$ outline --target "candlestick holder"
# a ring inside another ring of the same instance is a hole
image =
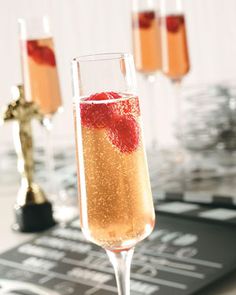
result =
[[[14,207],[16,222],[13,226],[13,229],[25,232],[35,232],[47,229],[55,224],[53,217],[52,206],[50,202],[47,199],[44,192],[39,185],[35,183],[33,179],[34,171],[33,148],[33,140],[31,124],[32,119],[43,120],[43,116],[40,112],[36,103],[26,101],[24,96],[23,85],[19,85],[12,88],[13,101],[2,109],[0,120],[4,123],[12,120],[14,124],[13,129],[13,135],[15,148],[18,159],[17,165],[21,178],[21,184],[17,196],[16,203]]]

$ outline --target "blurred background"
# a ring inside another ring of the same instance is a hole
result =
[[[45,14],[50,16],[55,45],[63,98],[64,113],[59,115],[55,116],[54,123],[53,138],[59,143],[73,140],[71,74],[70,63],[73,57],[84,54],[103,52],[116,52],[121,51],[132,52],[131,23],[131,2],[126,0],[89,0],[85,1],[71,0],[44,0],[40,1],[34,0],[24,0],[18,1],[17,0],[1,1],[0,20],[0,33],[3,41],[0,47],[1,106],[10,101],[10,89],[12,85],[22,82],[21,76],[17,18]],[[231,80],[236,77],[236,67],[234,61],[236,53],[236,20],[235,16],[236,4],[234,0],[223,1],[219,0],[185,0],[184,2],[187,26],[187,30],[191,68],[190,72],[184,80],[184,85],[190,85],[201,82],[208,83],[215,83],[220,81]],[[11,123],[0,129],[1,147],[7,146],[12,141],[11,130]],[[162,95],[162,90],[158,90],[157,95],[158,102],[163,110],[168,109],[168,99]],[[166,78],[160,77],[158,86],[165,91],[170,85]],[[43,137],[41,128],[36,123],[37,138]]]

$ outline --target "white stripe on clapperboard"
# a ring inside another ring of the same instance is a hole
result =
[[[140,252],[154,256],[161,257],[170,258],[176,260],[185,261],[191,263],[192,263],[209,267],[216,268],[222,268],[223,266],[222,264],[214,262],[203,260],[191,258],[179,257],[176,256],[171,254],[162,253],[158,254],[159,253],[154,253],[145,249],[146,250],[141,250]]]
[[[175,288],[182,289],[186,289],[187,287],[187,286],[183,284],[170,281],[161,279],[154,279],[135,273],[136,274],[131,274],[131,277],[135,279],[136,278],[140,280],[146,281],[150,283],[153,283],[162,285]],[[63,262],[77,266],[84,266],[86,265],[78,261],[74,261],[73,259],[65,258],[63,258]],[[109,267],[105,269],[104,266],[100,268],[99,266],[94,267],[91,265],[90,265],[86,267],[88,267],[94,269],[98,269],[103,270],[107,272],[112,274],[114,273],[112,268],[109,268]],[[90,254],[104,258],[104,254],[99,252],[93,251],[91,251]]]
[[[7,266],[16,268],[32,272],[40,274],[43,274],[47,276],[53,276],[56,278],[64,280],[69,281],[76,283],[81,283],[81,284],[93,287],[97,287],[97,284],[95,283],[89,282],[86,280],[82,280],[78,278],[76,278],[74,279],[65,275],[61,274],[51,271],[33,269],[32,267],[27,267],[19,263],[10,261],[4,259],[0,259],[0,263]],[[110,291],[115,292],[117,291],[116,287],[111,286],[103,284],[102,285],[101,283],[100,288]]]
[[[96,283],[89,282],[84,280],[80,280],[79,278],[74,279],[65,275],[54,272],[53,271],[39,270],[27,267],[19,263],[10,261],[4,259],[0,259],[0,263],[4,265],[12,267],[37,273],[42,274],[49,276],[53,276],[57,278],[82,284],[94,287],[97,287]],[[177,283],[170,281],[159,279],[154,279],[148,278],[148,280],[145,276],[146,281],[151,282],[149,283],[154,283],[166,286],[184,290],[188,287],[184,284]],[[103,284],[102,283],[99,287],[105,290],[116,292],[117,291],[116,287],[111,286]],[[142,275],[137,275],[137,278],[141,279]]]

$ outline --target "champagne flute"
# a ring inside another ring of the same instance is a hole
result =
[[[149,123],[152,134],[152,140],[151,149],[155,150],[158,143],[157,129],[158,129],[157,118],[157,100],[155,87],[156,85],[156,74],[161,71],[162,67],[161,46],[161,40],[159,20],[159,12],[157,0],[132,0],[132,30],[133,50],[136,69],[144,78],[145,90],[147,97],[147,103]]]
[[[156,73],[162,69],[161,48],[160,37],[159,14],[158,8],[156,0],[146,1],[148,0],[133,0],[132,13],[132,22],[133,44],[134,58],[135,62],[136,70],[144,75],[147,79],[151,80],[155,80]]]
[[[18,20],[19,26],[21,56],[22,72],[24,84],[25,96],[27,101],[33,101],[38,105],[41,112],[44,116],[43,123],[47,130],[46,160],[49,177],[48,181],[50,186],[51,194],[55,193],[53,176],[54,168],[54,160],[53,145],[51,133],[52,127],[52,118],[57,112],[62,111],[62,102],[59,78],[57,68],[54,45],[52,34],[50,28],[49,20],[47,16],[25,19],[22,18]]]
[[[160,26],[162,49],[162,71],[172,82],[176,84],[180,84],[185,75],[189,72],[190,68],[187,39],[186,30],[186,25],[182,2],[182,0],[160,0],[160,16],[159,20]]]
[[[188,73],[190,69],[190,65],[186,29],[186,24],[182,0],[160,0],[160,16],[159,20],[161,37],[162,61],[162,73],[169,78],[172,83],[174,90],[174,100],[172,106],[174,113],[172,125],[174,143],[173,162],[175,166],[177,163],[177,175],[181,175],[184,171],[182,164],[184,163],[184,153],[180,144],[179,143],[179,139],[182,135],[181,108],[181,87],[183,79]],[[176,170],[173,168],[172,172]]]
[[[26,98],[27,100],[36,102],[39,106],[41,111],[45,116],[45,118],[51,118],[54,114],[62,109],[62,101],[56,61],[54,44],[52,35],[50,29],[49,18],[45,16],[41,18],[23,19],[19,19],[20,37],[21,59],[22,65],[22,69]]]
[[[162,71],[171,81],[174,86],[175,92],[175,103],[174,103],[177,120],[180,127],[180,107],[181,101],[180,99],[181,83],[183,79],[190,69],[190,65],[188,49],[186,29],[186,24],[185,17],[183,9],[182,0],[160,0],[160,17],[159,21],[160,25],[161,39],[162,47],[161,45],[162,53]]]
[[[139,101],[136,93],[134,65],[132,55],[116,53],[114,54],[100,54],[75,58],[72,64],[74,99],[74,115],[77,159],[80,214],[81,228],[87,239],[105,249],[112,264],[115,272],[119,295],[130,295],[130,266],[135,245],[152,233],[155,221],[155,216],[146,159],[142,137]]]

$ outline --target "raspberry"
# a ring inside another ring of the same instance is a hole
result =
[[[140,116],[140,110],[139,101],[138,97],[131,98],[133,99],[121,101],[116,105],[113,107],[115,108],[117,113],[121,115],[131,114],[132,115],[135,117]],[[119,93],[113,92],[109,92],[107,93],[113,97],[113,98],[117,99],[122,97]]]
[[[152,22],[155,18],[155,12],[153,11],[147,11],[139,13],[139,19],[138,17],[139,22],[137,23],[139,23],[139,27],[143,29],[146,29],[150,27]]]
[[[55,66],[56,64],[55,56],[53,50],[50,48],[46,46],[40,46],[36,40],[28,40],[27,43],[27,50],[28,54],[36,63],[41,64],[46,64],[51,66]]]
[[[81,117],[82,125],[86,126],[87,127],[91,127],[100,129],[109,126],[110,121],[112,116],[112,112],[110,108],[109,108],[107,104],[82,104],[80,105]]]
[[[28,40],[27,43],[27,51],[30,56],[33,54],[35,49],[37,49],[38,45],[37,41],[33,40]]]
[[[112,144],[116,146],[122,153],[130,153],[134,151],[138,148],[139,142],[140,133],[139,126],[135,119],[132,115],[127,115],[125,116],[117,116],[113,118],[112,123],[112,124],[107,131],[107,133],[108,137]]]
[[[108,92],[109,95],[113,97],[112,98],[118,99],[116,98],[122,98],[122,97],[119,93],[113,92]]]
[[[174,33],[178,32],[179,29],[181,24],[184,23],[184,16],[182,15],[170,15],[166,17],[166,22],[167,30],[172,33]]]
[[[126,115],[130,114],[134,116],[135,117],[140,116],[140,110],[139,101],[138,97],[135,97],[129,100],[126,100],[121,102],[122,106],[122,113],[124,114],[128,114]]]
[[[103,128],[107,128],[106,133],[107,131],[108,138],[111,142],[114,145],[123,153],[130,153],[136,150],[138,146],[139,142],[140,132],[139,126],[136,120],[135,121],[135,116],[139,116],[139,102],[137,97],[129,101],[121,101],[117,103],[94,103],[91,101],[96,101],[116,99],[123,97],[119,93],[113,92],[103,92],[92,95],[85,99],[85,103],[81,103],[80,107],[81,115],[81,119],[82,125],[91,128],[95,128],[99,129]],[[86,101],[91,102],[86,104]]]
[[[93,95],[92,95],[85,100],[87,100],[91,101],[92,100],[98,101],[103,100],[110,100],[114,98],[116,98],[111,95],[116,92],[100,92],[102,93],[97,93]]]
[[[113,115],[113,110],[111,104],[106,104],[104,103],[100,104],[88,103],[90,104],[82,103],[80,106],[81,117],[82,125],[92,128],[105,128],[109,126],[111,119]],[[93,101],[108,100],[112,99],[112,96],[107,93],[103,92],[101,93],[97,93],[85,99],[85,101]]]
[[[40,48],[38,46],[37,49],[36,47],[31,55],[32,59],[37,63],[40,64],[44,64],[44,60],[42,56],[42,52]]]
[[[113,106],[115,112],[119,115],[132,115],[135,117],[140,116],[140,112],[139,101],[138,97],[134,97],[128,100],[122,100]],[[113,98],[117,99],[123,97],[119,94],[114,92],[109,92],[109,94],[113,96]]]
[[[43,47],[39,47],[41,51],[41,53],[42,59],[44,63],[51,66],[55,66],[56,64],[55,56],[53,50],[50,48],[46,46],[41,46]]]

